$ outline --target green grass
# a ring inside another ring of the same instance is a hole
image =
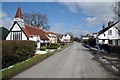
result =
[[[14,66],[8,69],[3,70],[2,73],[2,78],[10,78],[19,73],[34,65],[38,63],[40,61],[41,61],[46,58],[54,54],[52,53],[46,53],[48,54],[37,55],[27,60],[13,65]]]
[[[1,71],[0,72],[2,72],[2,78],[11,78],[17,74],[27,69],[41,61],[48,57],[53,55],[57,52],[60,51],[65,48],[69,46],[62,46],[62,49],[58,50],[56,50],[53,52],[52,52],[45,54],[37,55],[25,61],[18,63],[14,64],[13,67],[9,68],[10,69],[7,68]]]

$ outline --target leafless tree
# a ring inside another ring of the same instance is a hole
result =
[[[120,1],[119,1],[115,3],[113,3],[112,8],[115,15],[115,20],[120,21]]]
[[[118,23],[120,20],[120,1],[117,2],[112,5],[112,7],[113,11],[116,16],[115,19]],[[118,29],[118,33],[120,34],[120,25],[119,25],[115,28]],[[118,62],[120,62],[120,53],[118,56]]]
[[[46,15],[39,13],[34,12],[32,13],[24,13],[23,16],[24,20],[26,24],[31,25],[38,28],[49,30],[50,26],[49,27],[47,21],[48,23],[48,19]]]

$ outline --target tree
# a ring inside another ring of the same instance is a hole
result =
[[[0,40],[5,40],[9,32],[8,29],[7,29],[4,27],[0,27]]]
[[[114,18],[118,21],[120,21],[120,1],[119,1],[114,4],[112,6],[113,11],[116,17]]]
[[[50,28],[50,27],[47,22],[48,22],[48,19],[46,15],[39,13],[34,12],[32,13],[24,13],[23,16],[24,20],[26,24],[31,25],[35,27],[47,30],[51,29]]]

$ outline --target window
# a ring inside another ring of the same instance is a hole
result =
[[[118,40],[115,40],[115,45],[118,45]]]
[[[13,40],[21,40],[21,32],[13,32]]]
[[[108,35],[112,35],[112,30],[108,30]]]
[[[105,37],[105,34],[104,35]]]

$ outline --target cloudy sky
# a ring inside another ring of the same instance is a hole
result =
[[[0,26],[6,27],[8,30],[12,26],[14,15],[15,17],[15,13],[19,3],[23,14],[27,12],[27,13],[38,12],[43,13],[41,14],[46,14],[48,18],[48,24],[49,24],[51,28],[50,30],[54,32],[61,33],[71,32],[75,34],[77,36],[81,36],[79,35],[84,34],[91,33],[99,31],[102,27],[102,24],[105,24],[107,27],[107,22],[114,19],[111,19],[114,17],[112,9],[109,7],[115,2],[18,2],[2,2],[2,10],[0,10],[0,19],[2,19],[2,22]]]

